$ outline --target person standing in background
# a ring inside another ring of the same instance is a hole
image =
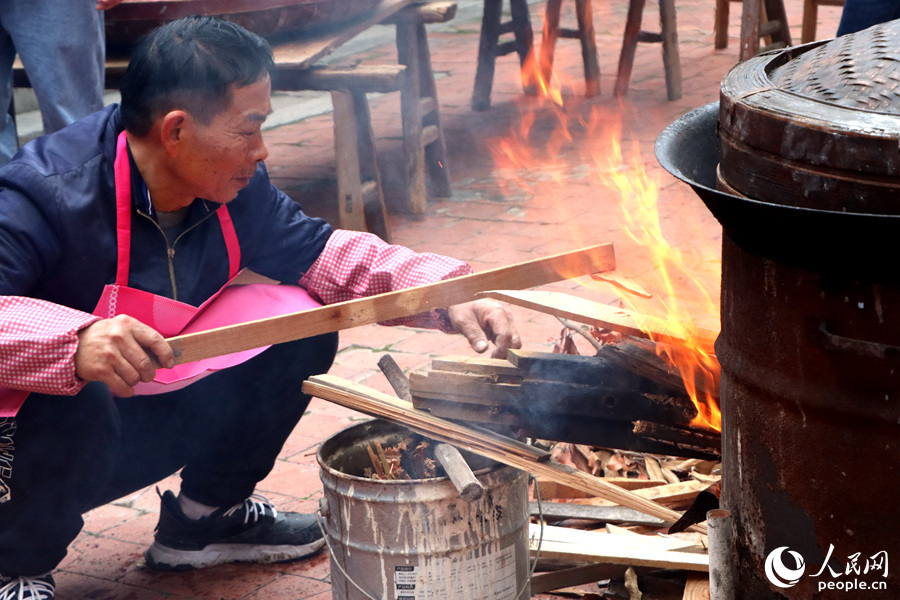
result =
[[[837,32],[837,36],[853,33],[881,23],[900,18],[900,1],[896,0],[845,0],[840,23]]]
[[[103,107],[105,54],[104,11],[116,6],[122,0],[0,0],[0,108],[0,165],[6,164],[18,149],[17,129],[12,108],[13,88],[13,63],[18,53],[37,98],[42,117],[44,133],[51,133]]]

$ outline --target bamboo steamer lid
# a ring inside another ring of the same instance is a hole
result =
[[[772,203],[821,210],[872,214],[900,215],[900,19],[828,41],[813,43],[760,55],[735,66],[722,80],[718,126],[721,152],[718,174],[721,184],[744,196]]]

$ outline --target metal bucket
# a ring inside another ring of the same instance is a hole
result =
[[[529,573],[527,473],[475,456],[465,455],[486,492],[473,504],[464,501],[448,478],[382,481],[363,477],[363,468],[372,464],[366,448],[373,440],[391,446],[410,434],[408,430],[377,419],[348,428],[324,441],[317,454],[324,490],[323,513],[326,536],[330,549],[333,600],[361,600],[369,598],[388,600],[512,600],[530,597]]]

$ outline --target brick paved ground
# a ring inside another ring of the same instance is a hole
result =
[[[491,110],[478,114],[469,109],[479,31],[478,19],[458,20],[430,35],[454,191],[452,199],[431,199],[425,215],[390,214],[395,242],[420,251],[434,251],[469,260],[478,271],[605,241],[614,242],[620,271],[664,297],[649,251],[624,233],[620,194],[607,182],[614,173],[634,174],[631,166],[608,162],[611,133],[620,122],[626,155],[637,141],[650,180],[658,185],[660,226],[665,238],[716,301],[720,228],[689,189],[663,171],[652,156],[653,141],[664,126],[689,110],[716,99],[720,78],[736,62],[740,17],[739,4],[732,3],[729,49],[713,49],[713,1],[678,0],[678,33],[684,79],[682,100],[667,101],[659,46],[639,46],[629,94],[621,104],[611,96],[627,4],[594,0],[595,23],[602,76],[600,97],[582,98],[581,63],[576,41],[560,40],[556,55],[556,74],[569,82],[563,121],[569,124],[570,138],[558,142],[553,132],[560,119],[556,110],[522,94],[514,57],[498,59]],[[159,508],[155,490],[150,488],[86,514],[84,532],[72,545],[56,576],[59,599],[134,600],[177,599],[242,600],[331,598],[329,564],[326,553],[297,564],[265,566],[235,565],[182,574],[159,574],[145,568],[141,552],[150,543]],[[271,154],[268,164],[274,181],[314,215],[335,219],[332,120],[327,114],[271,129],[266,135]],[[331,373],[386,391],[390,389],[377,368],[378,357],[389,351],[406,371],[428,364],[433,356],[470,352],[461,338],[432,332],[372,325],[342,333],[341,349]],[[322,440],[365,416],[315,399],[271,474],[259,487],[280,509],[313,511],[322,495],[314,453]],[[400,144],[399,101],[395,94],[370,99],[384,177],[396,183]],[[552,317],[514,309],[527,349],[548,350],[561,326]],[[547,287],[574,291],[608,303],[616,298],[610,289],[581,280]],[[503,139],[520,137],[531,156],[516,164],[496,158]],[[835,32],[840,9],[820,8],[819,36],[828,37]],[[787,8],[793,37],[799,40],[802,2],[789,0]],[[395,59],[391,43],[374,48],[361,58],[376,63]],[[716,328],[717,316],[698,303],[689,304],[692,318]],[[648,3],[644,21],[649,30],[658,21],[654,3]],[[532,17],[537,33],[542,26],[541,3],[533,2]],[[532,115],[534,123],[527,138],[515,133]],[[158,484],[161,489],[177,489],[177,475]],[[593,112],[601,126],[587,128]],[[597,164],[583,157],[592,154],[601,157]]]

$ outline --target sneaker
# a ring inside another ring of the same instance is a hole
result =
[[[175,495],[167,490],[161,497],[161,509],[154,542],[144,554],[149,565],[155,569],[182,571],[233,562],[275,563],[291,561],[313,555],[326,544],[315,515],[294,513],[280,513],[262,496],[256,495],[230,508],[217,510],[207,517],[196,520],[185,517]]]
[[[55,588],[54,581],[51,575],[47,574],[39,577],[8,577],[0,575],[0,600],[53,600],[55,593]]]

